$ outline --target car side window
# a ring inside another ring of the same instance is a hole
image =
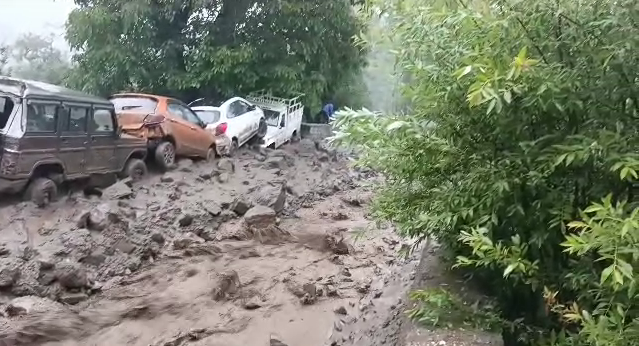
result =
[[[241,115],[245,113],[246,113],[246,109],[242,104],[240,100],[232,102],[229,106],[229,110],[228,115],[229,113],[229,118],[233,118]]]
[[[201,119],[190,109],[184,106],[180,106],[183,108],[183,113],[185,114],[186,118],[186,120],[194,124],[198,125],[202,123]]]
[[[179,117],[185,120],[186,120],[186,116],[183,114],[183,110],[182,109],[178,104],[174,103],[169,103],[167,107],[168,112],[175,116]]]
[[[94,133],[113,133],[114,129],[114,119],[113,115],[112,110],[106,109],[95,109],[93,115],[91,123],[91,131]]]
[[[69,106],[64,112],[61,112],[61,132],[80,133],[85,133],[89,112],[89,108],[83,107],[73,106]]]
[[[44,104],[30,103],[27,107],[27,116],[26,133],[55,133],[57,129],[58,111],[59,105]]]

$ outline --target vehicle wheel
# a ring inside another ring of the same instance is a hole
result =
[[[295,143],[300,141],[301,139],[298,132],[296,131],[295,131],[292,136],[290,140],[291,143]]]
[[[257,138],[261,139],[265,137],[268,129],[265,119],[260,119],[259,125],[258,127],[258,131],[256,135]]]
[[[47,206],[57,198],[57,186],[54,181],[48,178],[37,178],[31,182],[27,191],[28,198],[35,203],[38,207],[43,208]]]
[[[216,156],[216,152],[215,148],[212,147],[208,149],[207,154],[206,161],[208,162],[212,162],[215,160]]]
[[[127,162],[124,173],[126,177],[130,178],[134,181],[140,181],[146,176],[148,171],[145,162],[139,159],[131,159]]]
[[[237,140],[235,139],[233,139],[229,150],[229,155],[230,157],[234,156],[237,151],[239,148],[239,144]]]
[[[155,159],[162,169],[167,170],[174,166],[176,157],[175,153],[175,149],[172,143],[168,142],[161,142],[157,147],[155,151]]]

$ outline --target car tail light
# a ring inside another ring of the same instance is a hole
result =
[[[222,123],[218,125],[217,125],[215,129],[215,135],[217,136],[225,134],[227,130],[228,126],[228,124],[226,123]]]
[[[144,124],[148,126],[149,125],[156,125],[163,122],[165,119],[165,117],[161,115],[147,115],[144,120]]]

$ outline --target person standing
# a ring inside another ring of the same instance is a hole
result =
[[[321,121],[326,122],[324,123],[329,123],[332,118],[334,114],[334,105],[330,102],[325,104],[320,112],[321,117]]]

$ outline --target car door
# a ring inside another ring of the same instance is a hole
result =
[[[187,106],[180,103],[175,102],[169,104],[170,108],[174,109],[175,112],[179,112],[183,121],[183,125],[189,130],[188,134],[184,140],[189,147],[191,152],[190,154],[205,157],[209,148],[212,144],[214,140],[212,135],[204,129],[202,120]]]
[[[244,139],[246,128],[246,124],[241,116],[245,110],[239,100],[236,100],[231,102],[228,106],[226,113],[227,117],[228,129],[230,136],[237,138],[240,145],[244,143]]]
[[[251,104],[244,100],[240,101],[246,112],[243,116],[247,127],[246,130],[246,136],[247,136],[246,140],[248,140],[254,136],[258,132],[259,122],[261,116],[260,111],[257,107]]]
[[[191,123],[187,120],[187,116],[184,111],[186,109],[180,105],[177,101],[169,101],[167,105],[167,110],[173,117],[172,122],[175,127],[173,132],[176,142],[178,142],[178,147],[182,147],[184,151],[179,153],[181,155],[195,155],[197,152],[195,145],[196,144],[194,139],[195,125]]]
[[[73,104],[65,103],[63,108],[60,113],[59,120],[60,144],[59,154],[61,161],[65,163],[66,173],[68,177],[72,178],[76,175],[82,175],[87,173],[87,160],[89,144],[87,130],[87,121],[91,112],[91,105]]]
[[[57,132],[58,125],[57,123],[59,111],[62,103],[54,101],[36,100],[30,99],[26,101],[26,124],[24,137],[19,141],[19,145],[21,153],[19,157],[18,173],[28,175],[39,162],[45,161],[54,162],[58,160],[59,140]]]
[[[115,116],[114,110],[104,107],[95,107],[88,123],[90,143],[89,154],[87,158],[88,166],[88,171],[97,173],[104,172],[111,172],[116,168],[117,164],[115,147],[116,141]]]

